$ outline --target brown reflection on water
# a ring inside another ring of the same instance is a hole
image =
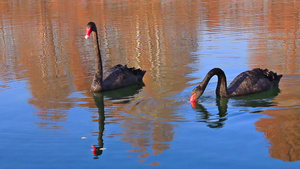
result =
[[[249,57],[250,68],[260,67],[263,68],[268,68],[280,74],[284,74],[280,84],[281,93],[275,100],[279,106],[289,107],[290,106],[300,106],[300,93],[294,91],[300,91],[300,68],[299,70],[300,61],[300,1],[276,1],[265,5],[265,10],[261,9],[260,13],[264,12],[268,14],[267,17],[261,18],[257,22],[260,23],[260,28],[253,35],[249,41],[249,49],[251,57]]]
[[[249,46],[251,57],[249,58],[251,67],[264,67],[271,68],[285,75],[292,75],[297,74],[299,75],[300,71],[298,67],[300,63],[300,21],[299,23],[300,15],[300,1],[275,1],[272,3],[266,4],[264,9],[261,9],[260,13],[268,13],[268,17],[260,18],[258,22],[261,28],[256,31],[251,38],[249,42]]]
[[[27,80],[28,86],[32,94],[32,98],[27,101],[37,108],[37,116],[41,118],[41,122],[36,123],[42,127],[50,126],[54,128],[61,128],[57,124],[57,122],[66,120],[67,115],[65,111],[71,108],[74,104],[67,98],[72,90],[70,87],[70,82],[69,69],[67,65],[68,58],[64,57],[65,53],[64,49],[58,48],[65,42],[58,40],[66,35],[58,31],[58,24],[50,18],[48,16],[49,10],[46,10],[45,3],[41,2],[36,4],[38,6],[28,6],[27,2],[21,1],[23,2],[17,2],[1,3],[1,9],[9,7],[9,10],[3,10],[3,14],[8,16],[1,19],[3,34],[5,35],[3,39],[5,46],[2,58],[5,60],[14,59],[14,63],[5,63],[7,67],[11,66],[15,67],[13,71],[8,69],[11,73],[15,73],[18,79],[23,78]],[[10,53],[11,48],[15,52]]]
[[[251,68],[259,67],[271,69],[283,75],[283,80],[281,80],[280,85],[281,93],[273,100],[281,107],[292,107],[290,109],[268,110],[261,112],[271,117],[272,118],[263,118],[256,122],[257,130],[264,133],[265,137],[269,140],[270,146],[269,153],[272,158],[280,159],[286,161],[296,161],[300,160],[300,137],[299,133],[300,127],[300,109],[292,108],[300,105],[300,93],[295,91],[300,91],[300,83],[299,79],[300,71],[299,67],[300,63],[300,24],[299,20],[300,16],[300,1],[275,1],[267,6],[264,12],[268,12],[268,17],[260,18],[259,23],[261,23],[261,29],[258,29],[249,42],[250,55],[249,60]]]
[[[300,21],[300,1],[272,1],[274,2],[265,4],[257,13],[266,13],[268,16],[257,18],[257,23],[261,27],[249,38],[249,49],[250,55],[249,60],[249,64],[251,68],[259,67],[271,69],[283,75],[280,85],[281,92],[274,100],[279,107],[288,107],[288,109],[270,110],[266,110],[261,113],[266,114],[272,118],[263,118],[255,123],[258,132],[263,132],[265,137],[269,140],[270,146],[269,153],[272,158],[280,159],[286,161],[296,161],[300,160],[300,152],[299,143],[300,137],[299,133],[300,127],[300,109],[293,108],[300,105],[300,93],[295,91],[300,91],[300,83],[299,79],[300,71],[299,67],[300,63]]]
[[[175,101],[166,99],[171,95],[178,93],[188,86],[186,83],[189,79],[185,75],[192,72],[186,65],[192,62],[193,58],[189,56],[189,51],[196,51],[197,45],[197,20],[192,20],[188,25],[187,22],[192,16],[197,16],[198,7],[191,4],[174,3],[173,5],[166,5],[165,7],[159,3],[134,3],[131,5],[124,4],[120,7],[108,3],[101,8],[106,16],[101,16],[95,20],[101,23],[100,27],[103,38],[102,43],[105,47],[103,51],[105,63],[105,68],[112,66],[118,62],[132,66],[141,67],[147,71],[144,80],[146,86],[143,90],[144,95],[144,99],[136,104],[132,101],[132,106],[127,109],[122,108],[110,111],[116,118],[114,122],[119,121],[122,127],[122,140],[131,144],[133,148],[127,152],[136,152],[140,162],[144,162],[147,157],[159,154],[170,147],[170,143],[173,139],[174,131],[174,126],[169,123],[165,123],[145,118],[147,115],[152,119],[159,118],[175,119],[179,118],[174,111],[177,107],[170,106]],[[129,117],[120,115],[120,110],[133,115]],[[149,164],[152,165],[159,165],[158,161]],[[141,99],[140,97],[135,99]]]
[[[96,21],[100,32],[102,51],[105,69],[119,63],[142,68],[147,71],[144,80],[146,86],[143,90],[144,97],[143,106],[135,105],[128,109],[116,108],[111,113],[116,117],[115,122],[120,122],[124,130],[121,140],[131,143],[135,149],[128,151],[144,152],[139,157],[143,160],[149,156],[149,148],[154,156],[169,148],[169,143],[173,140],[174,130],[173,125],[137,116],[136,113],[144,113],[144,115],[159,119],[181,119],[174,111],[183,102],[175,102],[167,98],[180,92],[188,86],[187,82],[192,80],[186,76],[194,71],[187,65],[194,62],[194,58],[189,53],[199,50],[198,41],[201,41],[201,33],[202,29],[217,30],[222,26],[233,31],[244,31],[252,33],[249,42],[249,67],[267,67],[280,73],[284,74],[284,78],[299,75],[299,33],[299,1],[288,0],[280,1],[214,0],[193,0],[186,3],[179,1],[164,2],[159,0],[145,1],[116,1],[93,0],[86,2],[80,1],[17,1],[0,3],[0,79],[6,81],[17,79],[25,79],[33,97],[27,101],[36,108],[36,114],[40,119],[39,126],[47,128],[61,128],[60,121],[66,121],[69,110],[77,105],[78,100],[82,102],[79,106],[92,108],[96,107],[89,91],[93,71],[94,59],[90,41],[84,40],[84,27],[88,21]],[[281,94],[274,99],[282,107],[300,105],[299,86],[299,79],[280,81]],[[265,120],[260,120],[256,124],[270,141],[272,149],[271,157],[294,160],[284,156],[280,156],[276,150],[279,142],[272,140],[283,136],[265,124]],[[81,93],[84,98],[73,98],[69,96],[75,92]],[[283,144],[293,142],[293,137],[288,137]],[[279,121],[289,117],[281,116],[274,118]],[[119,113],[123,111],[132,115],[127,117]],[[299,118],[299,113],[292,112],[294,117]],[[265,111],[270,117],[275,115]],[[287,152],[293,148],[288,148],[283,151]],[[106,106],[116,106],[110,103]],[[292,130],[300,127],[296,125]],[[149,164],[160,165],[155,162]],[[6,87],[6,84],[0,86]]]
[[[300,9],[300,1],[274,1],[264,5],[264,8],[260,8],[259,13],[266,13],[268,16],[257,18],[257,22],[260,26],[250,38],[249,41],[249,53],[250,51],[249,63],[251,68],[259,67],[268,68],[284,75],[280,83],[280,88],[281,92],[274,100],[279,107],[287,107],[287,109],[271,110],[266,110],[261,113],[266,114],[272,118],[263,118],[255,123],[258,132],[263,132],[265,137],[269,140],[270,146],[269,153],[271,157],[287,161],[296,161],[300,160],[300,137],[299,133],[300,129],[300,109],[294,108],[300,105],[300,77],[300,71],[299,67],[300,63]]]
[[[256,130],[264,133],[265,138],[269,141],[270,145],[269,149],[269,153],[272,158],[280,159],[286,161],[296,161],[300,160],[300,121],[300,108],[294,109],[272,110],[267,110],[262,113],[266,114],[272,118],[261,118],[259,121],[255,122],[256,127],[258,127]]]

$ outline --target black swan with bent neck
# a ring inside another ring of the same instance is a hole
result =
[[[93,35],[93,39],[95,54],[95,72],[91,87],[91,91],[94,92],[98,92],[112,90],[129,86],[140,83],[142,83],[142,79],[146,71],[132,67],[133,68],[128,68],[127,65],[123,65],[119,64],[109,69],[104,73],[103,72],[102,62],[99,44],[97,29],[96,24],[93,22],[89,22],[87,25],[85,39],[89,39],[91,32]]]
[[[218,75],[218,82],[216,90],[216,95],[220,97],[232,97],[245,95],[257,93],[267,91],[273,88],[277,87],[282,75],[278,75],[274,72],[267,69],[262,69],[258,68],[251,70],[245,71],[240,74],[232,81],[228,87],[227,86],[226,77],[224,71],[219,68],[214,68],[208,72],[206,76],[202,82],[193,90],[191,94],[190,101],[192,104],[196,102],[197,98],[199,98],[203,93],[209,81],[214,75]]]

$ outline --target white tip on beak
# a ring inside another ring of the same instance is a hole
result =
[[[85,35],[85,39],[88,39],[90,37],[87,35]]]

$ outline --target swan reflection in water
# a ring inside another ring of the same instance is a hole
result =
[[[208,127],[213,128],[221,128],[224,126],[224,122],[228,119],[225,117],[227,114],[227,108],[228,98],[217,98],[216,100],[216,104],[218,108],[218,116],[217,118],[213,118],[214,115],[209,112],[202,104],[198,103],[197,103],[192,107],[198,112],[200,112],[199,117],[200,119],[196,121],[201,122],[203,122],[208,123]]]
[[[275,88],[273,89],[265,92],[253,94],[252,95],[242,96],[231,98],[227,98],[217,97],[216,100],[216,105],[218,109],[218,113],[217,116],[209,112],[199,101],[195,104],[191,103],[192,107],[198,112],[200,112],[200,114],[198,114],[199,118],[198,122],[204,122],[208,124],[207,126],[211,128],[221,128],[225,125],[224,124],[227,119],[226,117],[228,114],[227,110],[228,106],[229,99],[230,99],[231,105],[235,107],[250,107],[254,108],[265,107],[270,107],[275,106],[278,104],[272,100],[280,93],[280,89],[279,88]],[[207,102],[207,97],[203,97],[198,100],[202,101],[200,100]],[[259,110],[255,110],[250,112],[251,113],[258,113],[262,111],[263,110]]]
[[[95,102],[95,104],[98,108],[99,119],[98,120],[99,128],[98,141],[98,145],[92,145],[92,150],[94,157],[94,159],[98,159],[100,155],[102,155],[104,148],[103,134],[105,127],[105,117],[104,106],[105,108],[104,101],[104,97],[109,100],[118,101],[118,103],[125,104],[129,102],[134,96],[136,94],[145,86],[143,82],[141,82],[141,83],[127,87],[111,91],[109,91],[98,93],[93,93],[93,98]]]

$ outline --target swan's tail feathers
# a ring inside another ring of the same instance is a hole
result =
[[[109,74],[116,71],[117,69],[117,72],[122,72],[126,74],[129,73],[130,76],[134,75],[137,79],[137,81],[142,81],[142,79],[144,75],[147,72],[144,70],[138,69],[134,67],[128,67],[127,65],[123,65],[120,64],[116,65],[108,70],[106,73],[110,73]]]
[[[123,67],[127,68],[127,65],[124,65],[124,66],[120,64],[116,65],[115,64],[115,68],[119,68]]]
[[[269,69],[265,69],[263,70],[265,75],[270,81],[274,81],[278,83],[279,83],[279,82],[283,75],[279,75],[275,72],[267,70]]]
[[[142,79],[146,72],[145,70],[137,69],[134,67],[130,68],[129,68],[134,75],[138,78],[138,81],[142,81]]]
[[[147,71],[143,70],[139,69],[141,70],[141,74],[140,77],[141,75],[140,79],[142,80],[142,79],[146,72]]]

